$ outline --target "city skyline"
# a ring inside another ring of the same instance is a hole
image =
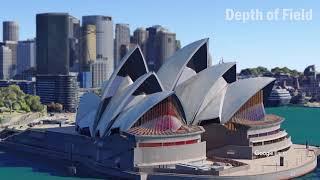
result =
[[[112,16],[114,23],[125,23],[129,24],[131,33],[138,27],[149,27],[153,25],[159,24],[169,29],[177,34],[177,39],[180,39],[183,46],[191,42],[195,39],[209,37],[211,41],[210,51],[213,55],[214,64],[218,63],[222,58],[226,61],[234,61],[238,62],[239,70],[248,67],[265,66],[269,68],[278,66],[282,67],[284,66],[301,71],[308,65],[316,63],[320,56],[320,52],[317,51],[317,44],[320,40],[320,36],[316,36],[320,28],[319,11],[319,2],[315,1],[309,1],[301,3],[293,2],[277,2],[273,0],[266,4],[262,5],[256,1],[241,3],[232,0],[225,3],[219,3],[216,1],[186,2],[183,8],[175,9],[181,3],[165,1],[157,2],[139,1],[145,6],[141,6],[125,1],[111,1],[103,2],[98,0],[77,2],[72,0],[67,2],[48,1],[44,2],[36,0],[31,2],[14,2],[2,4],[3,9],[0,13],[0,21],[18,21],[20,28],[20,40],[30,39],[35,37],[35,17],[37,13],[54,12],[66,12],[80,20],[82,16],[96,14],[101,15]],[[225,10],[228,9],[248,10],[257,8],[263,11],[271,10],[276,8],[313,9],[313,17],[312,21],[304,22],[292,22],[288,21],[282,22],[271,22],[261,21],[244,23],[225,20]],[[13,14],[11,10],[14,7],[17,11]],[[160,13],[164,8],[166,13]],[[20,4],[18,8],[14,4]],[[147,9],[142,7],[151,7]],[[2,35],[2,27],[0,32]],[[202,29],[201,33],[198,29]]]

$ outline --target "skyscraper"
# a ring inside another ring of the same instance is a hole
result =
[[[82,24],[83,26],[90,25],[95,25],[96,27],[96,60],[102,60],[106,62],[107,68],[104,75],[108,80],[114,69],[114,60],[113,56],[114,51],[113,36],[113,23],[112,18],[108,16],[94,15],[92,16],[83,16],[82,19]]]
[[[22,75],[24,71],[36,66],[35,62],[36,60],[36,45],[34,40],[27,40],[25,41],[20,41],[18,42],[17,51],[17,73],[18,75]],[[25,78],[24,78],[22,79],[27,79]]]
[[[75,72],[79,72],[80,66],[80,43],[79,41],[81,33],[80,22],[80,20],[72,16],[69,16],[69,50],[70,48],[69,57],[69,61],[70,71]]]
[[[116,24],[115,33],[115,65],[117,66],[124,55],[123,56],[124,48],[129,47],[130,43],[130,31],[129,24]]]
[[[17,22],[11,21],[4,21],[3,24],[3,39],[4,43],[6,41],[18,41],[19,39],[19,26]]]
[[[92,73],[89,71],[85,71],[87,72],[80,72],[78,75],[78,79],[80,87],[81,88],[91,88],[92,86]]]
[[[52,102],[58,103],[62,104],[64,108],[66,111],[75,112],[78,104],[79,99],[78,97],[79,89],[76,75],[71,73],[72,74],[66,75],[38,75],[36,81],[36,94],[41,97],[41,102],[45,104],[48,104]]]
[[[93,63],[92,63],[90,67],[90,71],[92,72],[92,87],[95,88],[100,88],[103,83],[103,82],[107,80],[107,77],[105,76],[106,72],[108,69],[108,63],[106,61],[100,60],[98,60]]]
[[[37,14],[36,19],[36,49],[37,57],[36,55],[37,70],[37,74],[50,74],[54,75],[61,74],[67,75],[69,72],[70,53],[69,44],[69,15],[66,13],[46,13],[44,14]]]
[[[5,46],[0,46],[0,79],[8,79],[12,78],[11,72],[12,64],[12,53],[11,49]]]
[[[159,61],[159,47],[158,32],[162,29],[164,28],[159,25],[157,25],[147,28],[148,36],[146,51],[146,58],[148,66],[150,70],[158,70],[156,69],[160,66]]]
[[[6,47],[10,48],[12,57],[12,67],[10,71],[11,71],[10,73],[12,76],[12,78],[15,74],[16,76],[17,56],[17,50],[18,42],[16,41],[6,41],[4,42],[5,46],[8,46]]]
[[[120,57],[119,61],[128,53],[131,47],[131,44],[127,45],[129,44],[122,44],[119,48],[119,57]]]
[[[44,14],[37,14],[36,21],[37,21],[36,54],[37,69],[36,90],[37,95],[41,97],[41,102],[47,104],[53,102],[61,103],[67,111],[75,111],[77,106],[78,98],[78,88],[77,77],[74,73],[70,73],[70,65],[77,62],[78,43],[78,39],[80,31],[80,25],[78,20],[66,13],[46,13]]]
[[[81,47],[81,51],[80,71],[84,72],[89,71],[90,71],[90,63],[91,63],[95,62],[96,58],[96,29],[95,25],[85,25],[82,27],[81,34],[80,43]]]
[[[148,32],[144,29],[146,28],[138,28],[134,31],[133,36],[133,41],[132,43],[139,45],[142,51],[146,58],[146,44],[148,37]]]
[[[162,65],[166,59],[175,53],[177,49],[176,38],[176,34],[174,33],[172,33],[166,30],[162,30],[159,32],[159,36],[160,50],[159,48],[160,54],[159,52],[160,58],[160,65]]]
[[[150,69],[151,70],[157,71],[164,61],[175,52],[177,48],[176,37],[175,33],[171,33],[166,29],[159,25],[157,25],[147,28],[148,34],[148,39],[146,45],[146,52],[147,62]]]

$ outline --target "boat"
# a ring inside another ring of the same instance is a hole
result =
[[[278,86],[272,90],[267,100],[266,106],[270,107],[283,106],[288,105],[290,103],[292,96],[291,96],[289,91],[285,89],[280,87],[281,86]]]

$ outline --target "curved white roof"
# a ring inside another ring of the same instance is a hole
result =
[[[207,49],[207,47],[208,39],[203,39],[198,41],[197,41],[190,44],[177,51],[177,52],[164,61],[166,62],[160,67],[160,68],[157,73],[157,74],[163,85],[166,90],[173,90],[177,83],[183,71],[189,62],[201,47],[205,45]],[[207,57],[204,59],[197,59],[194,61],[200,61],[197,63],[201,63],[199,62],[202,60],[206,62],[201,62],[206,64],[206,69],[208,66],[208,55],[206,50],[204,57],[205,56]]]
[[[109,129],[114,122],[117,115],[120,114],[124,107],[125,108],[134,98],[134,93],[141,94],[141,93],[146,94],[150,94],[158,92],[160,92],[163,90],[162,86],[157,77],[155,73],[151,72],[144,75],[139,78],[131,85],[121,91],[120,91],[113,96],[109,104],[103,113],[101,117],[97,127],[95,131],[99,131],[99,133],[102,138]]]
[[[144,58],[138,45],[125,56],[116,69],[109,80],[103,88],[101,98],[93,94],[89,94],[82,97],[76,121],[80,127],[89,127],[91,135],[96,135],[99,131],[99,136],[103,137],[109,134],[112,129],[118,128],[122,131],[127,131],[147,112],[153,107],[170,96],[174,97],[182,108],[183,118],[187,124],[198,124],[203,121],[218,120],[222,123],[229,121],[232,117],[250,98],[270,84],[275,80],[272,78],[255,78],[240,80],[236,80],[236,63],[224,63],[210,66],[211,57],[208,52],[208,39],[202,39],[186,46],[167,59],[157,73],[149,72]],[[144,126],[152,126],[159,121],[164,121],[169,118],[163,118],[159,117]]]
[[[176,94],[180,100],[185,111],[187,122],[189,123],[193,122],[201,106],[205,106],[208,102],[208,100],[214,96],[220,88],[215,85],[219,78],[231,68],[236,65],[233,63],[224,63],[222,64],[214,65],[200,72],[194,76],[177,86],[175,90]],[[217,84],[220,86],[228,84],[224,80],[225,84]],[[205,105],[202,104],[205,103]]]
[[[135,48],[131,49],[131,51],[124,56],[120,63],[116,68],[106,84],[102,89],[102,99],[115,95],[110,93],[110,91],[114,91],[116,80],[115,82],[116,77],[120,75],[124,77],[128,74],[133,81],[134,81],[138,78],[144,74],[149,72],[148,68],[143,55],[139,46],[135,46]],[[132,68],[133,66],[134,64],[134,68]]]
[[[226,123],[249,99],[261,90],[265,88],[268,85],[275,81],[275,79],[273,78],[262,77],[258,77],[256,78],[252,78],[239,80],[229,85],[226,92],[222,109],[221,118],[221,123]]]
[[[77,125],[90,111],[97,109],[95,108],[98,108],[100,101],[100,97],[93,93],[85,93],[81,98],[79,104],[78,111],[77,109],[76,121]]]
[[[95,109],[91,111],[86,114],[81,121],[77,124],[81,129],[85,128],[89,128],[91,136],[92,134],[93,136],[93,125],[94,121],[93,121],[95,117],[96,113],[97,110]]]
[[[111,98],[118,92],[122,89],[128,86],[137,79],[141,76],[149,72],[148,68],[143,55],[139,46],[135,46],[134,48],[130,50],[130,52],[126,54],[120,62],[120,63],[116,68],[111,76],[108,81],[102,89],[102,95],[100,100],[100,104],[97,111],[94,122],[93,121],[93,126],[94,130],[98,125],[101,118],[102,114],[108,106]]]
[[[176,86],[179,86],[181,84],[185,81],[189,79],[197,74],[194,70],[188,67],[184,68],[184,69],[178,81]]]
[[[198,124],[203,121],[219,118],[221,124],[223,124],[230,120],[233,115],[253,96],[258,92],[263,89],[267,86],[274,81],[274,78],[268,78],[264,77],[254,78],[239,80],[229,84],[221,76],[217,81],[212,87],[203,103],[198,112],[192,124]]]
[[[140,94],[142,95],[133,96],[132,100],[121,110],[124,111],[125,111],[139,102],[144,98],[147,96],[144,94]]]
[[[131,128],[134,123],[150,109],[163,100],[173,94],[173,92],[165,91],[163,92],[162,92],[151,94],[147,96],[134,106],[133,106],[121,114],[117,119],[112,128],[114,128],[119,127],[121,131],[126,131]]]
[[[90,130],[91,135],[93,130],[93,125],[96,112],[99,106],[100,101],[100,97],[93,93],[86,93],[81,97],[78,110],[77,109],[76,121],[76,125],[77,125],[81,128],[87,128],[87,126]]]
[[[226,81],[221,77],[218,80],[210,90],[207,97],[211,97],[210,98],[206,98],[200,108],[192,124],[198,124],[203,121],[210,120],[218,118],[221,119],[221,115],[222,107],[228,85]]]

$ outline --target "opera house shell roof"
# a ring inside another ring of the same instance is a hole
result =
[[[208,39],[202,39],[186,46],[179,50],[173,55],[169,57],[157,72],[150,72],[146,64],[143,54],[138,46],[134,48],[125,56],[108,81],[102,86],[101,97],[92,93],[88,93],[82,96],[77,113],[76,122],[78,132],[97,138],[102,138],[110,135],[115,130],[129,133],[139,136],[169,136],[173,134],[183,134],[204,131],[199,125],[204,122],[211,121],[223,124],[231,120],[232,118],[248,100],[274,83],[274,78],[264,78],[266,77],[237,80],[236,75],[236,63],[221,63],[212,66],[210,56],[208,50]]]

